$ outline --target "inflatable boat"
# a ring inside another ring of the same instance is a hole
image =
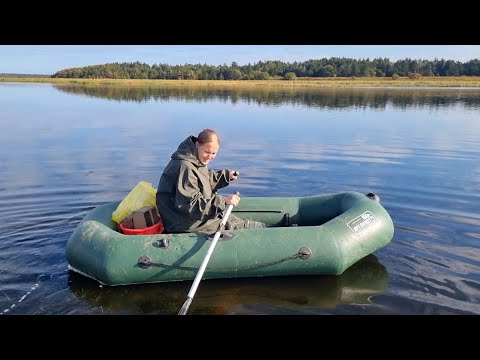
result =
[[[391,217],[381,204],[378,196],[372,193],[366,194],[352,191],[300,197],[243,197],[239,205],[233,209],[232,213],[242,218],[260,221],[273,226],[265,228],[223,231],[203,275],[203,279],[304,275],[339,275],[361,259],[387,245],[393,239],[394,227]],[[102,284],[109,286],[148,283],[193,280],[206,254],[214,234],[198,233],[174,233],[146,235],[125,235],[118,231],[118,224],[110,218],[121,201],[116,201],[96,207],[81,221],[68,240],[66,253],[69,269],[91,278]],[[286,226],[272,227],[283,222]]]

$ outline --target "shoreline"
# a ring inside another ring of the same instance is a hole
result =
[[[428,87],[437,88],[441,87],[448,88],[480,88],[480,77],[464,77],[424,77],[415,80],[405,77],[401,77],[397,79],[387,78],[300,78],[291,81],[282,79],[268,80],[176,80],[146,79],[88,79],[66,78],[30,78],[0,77],[0,82],[27,82],[61,84],[75,84],[89,86],[113,86],[152,87],[200,87],[239,88],[308,88],[314,87],[321,88],[335,87],[333,88],[350,87],[387,87],[396,88],[400,87],[417,88]]]

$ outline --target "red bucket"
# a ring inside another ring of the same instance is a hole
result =
[[[123,222],[124,221],[120,222],[119,226],[120,230],[123,234],[130,235],[145,235],[158,234],[162,233],[164,229],[162,221],[160,219],[160,221],[153,225],[149,227],[137,229],[133,229],[124,227]]]

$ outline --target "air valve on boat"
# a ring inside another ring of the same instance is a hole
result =
[[[380,197],[377,195],[373,193],[370,193],[366,194],[367,197],[378,202],[380,202]]]

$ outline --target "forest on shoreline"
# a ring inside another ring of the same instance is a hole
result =
[[[409,78],[430,77],[469,76],[480,76],[480,60],[476,59],[463,63],[458,61],[439,59],[431,60],[422,60],[406,59],[393,62],[386,58],[369,60],[365,59],[360,60],[348,58],[325,58],[321,59],[289,63],[278,61],[269,61],[241,66],[234,62],[229,66],[225,65],[215,66],[204,64],[190,64],[180,65],[156,64],[150,65],[138,62],[130,63],[116,63],[61,70],[52,75],[53,78],[125,79],[199,80],[263,80],[276,79],[293,80],[299,78],[329,78],[333,77],[354,78],[361,77],[384,78],[411,77]]]
[[[51,75],[0,74],[0,77],[30,77],[41,78],[45,77],[79,79],[133,79],[158,80],[289,80],[312,78],[396,78],[407,77],[413,79],[417,79],[421,77],[447,77],[480,76],[480,59],[475,59],[465,62],[441,59],[428,60],[408,59],[392,61],[387,58],[363,59],[341,58],[323,58],[321,59],[289,63],[278,61],[262,61],[241,66],[234,62],[229,66],[225,64],[217,66],[202,64],[191,64],[179,65],[157,64],[150,65],[138,62],[101,64],[60,70]]]

